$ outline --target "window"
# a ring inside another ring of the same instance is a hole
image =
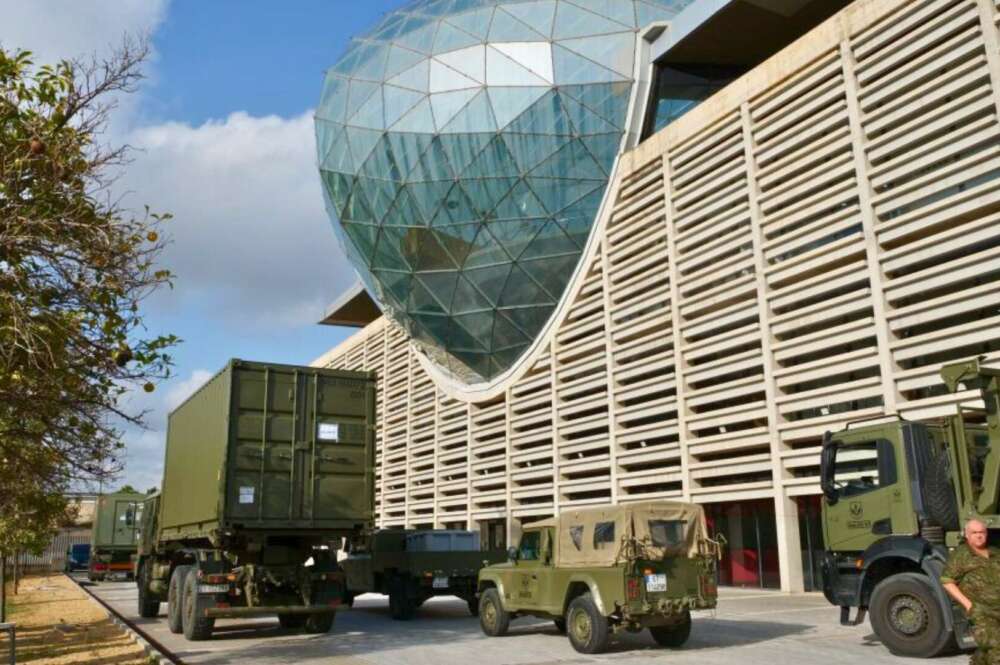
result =
[[[685,545],[686,521],[680,520],[649,520],[648,525],[649,530],[652,540],[654,546],[666,549],[674,549]]]
[[[519,560],[538,560],[539,556],[541,537],[541,531],[529,531],[524,533],[521,539],[519,550]]]
[[[571,540],[577,551],[581,551],[582,549],[584,526],[575,525],[569,527],[569,535]]]
[[[595,549],[601,549],[615,543],[615,526],[614,522],[609,521],[607,522],[598,522],[594,528],[593,545]]]
[[[897,479],[895,456],[891,442],[884,439],[837,447],[834,465],[833,484],[840,497],[852,497],[895,484]]]
[[[672,63],[657,63],[651,101],[649,107],[643,135],[645,139],[680,117],[742,74],[747,69],[742,66],[723,66],[707,64]]]

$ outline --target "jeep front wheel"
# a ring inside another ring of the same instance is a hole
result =
[[[689,639],[691,628],[691,619],[690,612],[685,611],[680,623],[664,626],[650,626],[649,630],[655,642],[661,647],[676,648],[680,647]]]
[[[870,608],[871,623],[875,633],[891,652],[897,655],[916,657],[933,657],[942,651],[948,643],[950,635],[945,626],[943,610],[926,576],[914,573],[902,573],[890,577],[877,584],[871,597]]]
[[[573,599],[567,608],[566,621],[567,631],[571,645],[580,653],[593,654],[600,653],[606,649],[609,639],[609,627],[607,619],[598,610],[590,593],[585,593]]]
[[[506,634],[509,628],[510,614],[503,608],[500,596],[496,588],[488,588],[481,594],[479,602],[479,617],[482,630],[487,636],[501,636]]]

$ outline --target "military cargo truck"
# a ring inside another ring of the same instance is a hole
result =
[[[132,578],[134,570],[133,559],[138,544],[139,524],[144,495],[131,493],[116,493],[98,496],[91,534],[90,560],[88,566],[88,579],[97,583],[113,576]]]
[[[660,646],[679,647],[687,641],[691,627],[691,610],[714,608],[717,602],[716,567],[720,552],[719,544],[708,537],[703,509],[696,504],[656,501],[562,512],[558,517],[526,525],[517,548],[509,549],[510,562],[482,568],[479,577],[479,617],[483,633],[494,637],[506,634],[511,620],[521,616],[550,617],[561,632],[566,632],[573,647],[581,653],[598,653],[606,649],[611,634],[620,631],[638,632],[647,628]]]
[[[357,595],[370,592],[388,595],[391,616],[399,621],[412,618],[417,608],[432,596],[454,595],[465,600],[473,616],[478,615],[477,576],[482,566],[505,560],[506,553],[502,551],[480,551],[479,533],[459,530],[412,530],[391,529],[376,531],[348,544],[348,557],[340,562],[346,576],[350,602]]]
[[[372,374],[234,360],[169,415],[162,491],[149,499],[138,561],[139,612],[142,617],[156,616],[161,602],[166,600],[169,628],[193,641],[210,637],[216,618],[277,615],[281,625],[318,633],[328,631],[345,599],[344,575],[336,563],[335,548],[343,537],[354,537],[372,526],[374,494],[373,423],[376,385]]]
[[[964,612],[950,600],[938,580],[951,550],[960,542],[963,521],[975,517],[988,525],[991,545],[1000,541],[1000,370],[983,367],[979,360],[943,366],[941,374],[948,391],[979,389],[985,409],[959,405],[956,414],[934,422],[912,422],[897,418],[888,422],[853,423],[842,431],[825,433],[821,458],[821,485],[823,493],[823,524],[826,547],[823,566],[825,597],[840,608],[842,625],[859,625],[868,613],[874,632],[894,654],[929,658],[949,648],[955,642],[964,647],[974,644]]]

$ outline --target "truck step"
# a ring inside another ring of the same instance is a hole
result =
[[[867,608],[859,607],[856,615],[853,621],[850,617],[850,606],[841,606],[840,619],[840,624],[846,626],[856,626],[862,623],[866,619]]]

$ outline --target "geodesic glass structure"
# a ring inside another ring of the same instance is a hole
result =
[[[442,368],[467,384],[490,380],[513,365],[541,331],[566,288],[588,238],[626,129],[638,30],[656,20],[670,20],[689,0],[421,0],[387,16],[375,29],[354,40],[344,56],[328,71],[316,119],[317,149],[327,207],[343,247],[384,312],[404,328]]]

